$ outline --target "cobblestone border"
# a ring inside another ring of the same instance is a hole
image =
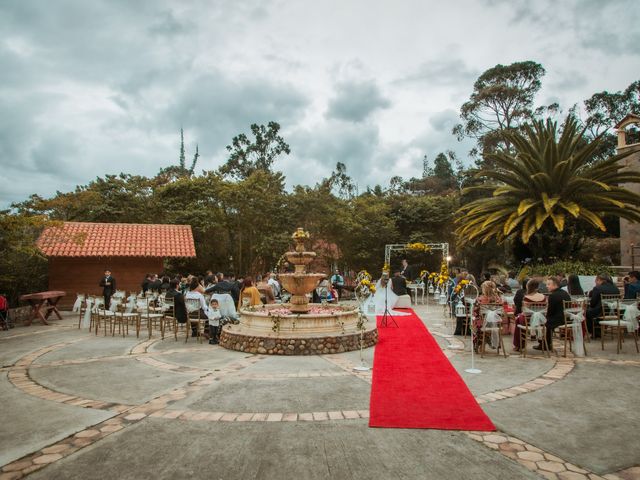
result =
[[[117,415],[67,437],[45,448],[21,458],[3,466],[0,475],[0,480],[18,480],[31,473],[70,455],[83,448],[93,444],[105,437],[138,422],[159,410],[164,410],[168,405],[184,398],[190,393],[197,391],[219,379],[219,375],[239,371],[265,358],[264,356],[251,356],[225,366],[218,372],[212,372],[187,384],[187,386],[177,388],[146,403],[138,406],[129,406]],[[44,348],[30,354],[23,365],[29,365],[28,361],[32,362],[39,356],[66,345],[70,343],[63,343]],[[45,399],[66,403],[74,404],[61,397],[56,392],[50,391],[54,396]],[[89,408],[97,408],[88,404],[78,405]],[[36,384],[39,388],[46,389]]]
[[[494,432],[485,434],[477,432],[466,432],[467,436],[489,448],[515,461],[526,468],[549,480],[635,480],[640,479],[640,466],[636,466],[613,473],[606,474],[602,476],[577,466],[554,455],[514,437],[502,432]]]
[[[47,346],[22,357],[12,366],[8,368],[8,377],[12,384],[27,394],[44,399],[81,407],[115,411],[117,415],[2,467],[0,480],[18,479],[74,453],[79,450],[148,417],[194,421],[219,422],[301,422],[338,421],[364,419],[369,417],[369,410],[340,410],[323,412],[287,413],[273,412],[216,412],[168,409],[169,405],[204,387],[213,383],[225,375],[234,375],[241,378],[262,379],[328,377],[353,375],[371,384],[371,372],[358,372],[353,370],[354,363],[346,358],[334,355],[319,355],[326,361],[341,368],[343,372],[313,372],[306,374],[238,374],[239,371],[267,357],[263,355],[254,355],[226,366],[217,371],[206,370],[206,374],[182,387],[173,390],[139,406],[112,404],[60,393],[39,385],[28,376],[28,368],[59,364],[32,364],[36,359],[45,354],[83,340],[83,338]],[[504,455],[545,478],[556,480],[627,480],[640,479],[640,465],[602,476],[581,468],[514,437],[501,432],[484,433],[476,432],[464,432],[471,438]],[[548,371],[535,379],[520,385],[480,395],[475,398],[481,404],[514,397],[540,389],[566,377],[575,366],[576,359],[557,357],[553,367]],[[149,356],[178,352],[183,350],[171,350],[164,352],[148,352],[149,347],[159,340],[153,339],[141,342],[132,348],[130,354],[117,357],[153,360],[150,365],[166,370],[175,371],[180,368],[190,368],[158,361]],[[577,362],[630,365],[639,366],[640,361],[581,358]],[[86,363],[90,361],[109,360],[112,356],[92,359],[64,361],[60,364]]]

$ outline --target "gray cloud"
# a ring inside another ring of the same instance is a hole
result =
[[[395,83],[400,84],[407,84],[412,83],[423,84],[431,86],[456,86],[463,85],[468,86],[472,85],[481,72],[467,64],[459,58],[441,58],[422,63],[414,70],[407,75],[396,80]]]
[[[456,110],[448,109],[443,111],[437,112],[431,115],[429,119],[429,123],[435,131],[440,132],[446,132],[450,133],[453,127],[460,122],[459,114]]]
[[[604,89],[619,90],[635,80],[640,67],[637,26],[639,13],[634,0],[544,2],[489,0],[479,7],[473,0],[433,6],[414,0],[404,9],[382,1],[373,8],[344,8],[344,3],[334,0],[313,4],[313,14],[300,2],[236,0],[174,2],[169,0],[58,0],[54,3],[35,0],[0,2],[0,110],[5,113],[0,118],[0,208],[34,193],[49,195],[108,173],[152,174],[177,160],[180,127],[184,126],[189,156],[198,142],[202,156],[199,168],[215,168],[226,159],[224,147],[251,124],[278,121],[293,153],[277,161],[276,167],[285,169],[289,184],[313,184],[329,173],[340,160],[360,185],[386,184],[392,175],[419,175],[423,156],[454,148],[463,158],[472,145],[458,142],[449,132],[480,71],[495,65],[534,58],[548,69],[540,99],[558,99],[563,109]]]
[[[333,119],[339,119],[354,122],[361,122],[367,119],[375,110],[384,109],[390,107],[391,103],[382,93],[379,87],[372,81],[354,82],[356,81],[340,82],[335,87],[335,96],[330,100],[326,118]]]

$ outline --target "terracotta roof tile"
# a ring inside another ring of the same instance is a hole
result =
[[[44,230],[37,243],[39,248],[46,256],[81,257],[104,256],[157,257],[195,257],[196,255],[191,226],[185,225],[137,224],[65,222],[61,226],[51,227]]]

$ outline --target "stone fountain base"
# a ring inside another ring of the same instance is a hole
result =
[[[345,335],[296,338],[269,336],[251,336],[237,330],[238,326],[227,325],[223,329],[220,338],[220,345],[227,349],[256,354],[291,355],[313,355],[339,353],[360,349],[360,333]],[[363,348],[368,348],[375,345],[378,339],[378,332],[375,327],[363,333]]]
[[[336,306],[314,306],[321,311],[307,314],[290,313],[290,305],[273,304],[259,307],[252,307],[240,310],[241,316],[240,325],[225,325],[220,336],[220,345],[228,349],[257,354],[292,355],[306,355],[340,353],[360,349],[361,333],[357,326],[359,318],[358,310]],[[375,322],[370,321],[365,323],[362,335],[363,349],[377,344],[378,334]]]

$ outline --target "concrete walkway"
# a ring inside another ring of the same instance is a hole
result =
[[[372,429],[367,426],[371,374],[352,370],[360,363],[359,352],[309,357],[279,357],[245,354],[181,339],[103,337],[77,329],[77,318],[69,314],[51,326],[19,327],[0,334],[0,395],[5,416],[0,434],[0,480],[28,477],[36,479],[145,479],[207,478],[386,479],[461,478],[640,479],[640,421],[637,414],[640,395],[640,357],[628,341],[622,354],[615,355],[615,344],[609,341],[602,353],[599,344],[587,344],[589,358],[543,357],[536,352],[526,359],[513,355],[505,359],[492,353],[475,362],[482,373],[474,376],[463,371],[470,366],[469,340],[450,336],[451,326],[439,306],[417,306],[416,310],[499,430],[491,434],[429,430]],[[364,351],[364,363],[372,365],[373,349]]]

